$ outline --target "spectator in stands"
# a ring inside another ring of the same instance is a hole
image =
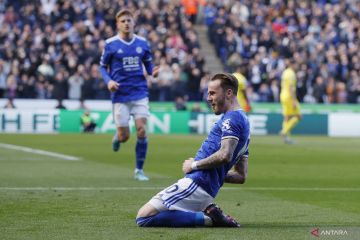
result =
[[[20,98],[35,98],[35,86],[34,88],[35,78],[30,76],[24,73],[20,75],[20,80],[19,84],[17,88],[17,96]]]
[[[68,95],[69,99],[75,99],[79,100],[81,96],[81,90],[82,86],[84,83],[84,79],[85,71],[84,73],[85,68],[84,65],[80,64],[79,66],[78,64],[77,70],[74,74],[69,77],[68,82],[69,89],[68,90]]]
[[[15,75],[12,74],[8,76],[7,81],[7,98],[11,100],[11,101],[16,97],[17,91],[17,80]]]
[[[330,78],[329,76],[326,87],[327,101],[329,103],[336,103],[336,83],[335,78],[331,76]]]
[[[184,86],[188,86],[187,80],[192,76],[187,61],[193,58],[193,49],[201,47],[194,29],[194,21],[189,20],[183,13],[185,8],[175,1],[137,1],[133,0],[123,1],[110,0],[94,1],[67,1],[41,0],[39,1],[3,1],[0,11],[0,97],[5,97],[5,80],[10,75],[16,75],[18,89],[22,88],[21,77],[25,73],[30,80],[34,79],[35,98],[51,98],[54,77],[60,70],[65,76],[65,80],[76,72],[77,64],[83,64],[86,73],[90,73],[93,64],[98,62],[104,43],[102,39],[114,36],[115,23],[113,19],[116,10],[126,6],[135,12],[137,20],[136,32],[150,40],[155,59],[153,64],[158,65],[161,58],[165,57],[170,67],[176,62],[180,70]],[[313,88],[317,77],[321,76],[327,86],[331,76],[336,82],[344,82],[346,86],[347,102],[358,103],[351,73],[360,76],[360,30],[360,6],[354,0],[340,1],[247,1],[229,0],[225,1],[209,0],[203,9],[204,21],[208,29],[208,37],[213,44],[219,57],[223,60],[224,70],[229,70],[245,59],[248,64],[249,73],[246,77],[251,82],[254,93],[250,98],[255,100],[261,84],[265,83],[270,86],[273,79],[280,81],[281,72],[285,69],[284,59],[290,56],[295,58],[305,75],[297,77],[302,87],[299,91],[300,100],[306,101],[305,95],[313,95],[308,91]],[[94,81],[95,94],[90,94],[89,98],[103,99],[109,97],[99,82]],[[154,93],[152,100],[158,100],[157,85],[150,85],[150,93]],[[204,76],[204,66],[199,64],[200,78]],[[16,97],[27,97],[21,89]]]
[[[360,75],[354,70],[350,72],[350,76],[348,86],[348,102],[351,103],[355,103],[359,102],[360,98]]]
[[[7,87],[7,79],[8,71],[10,70],[7,70],[5,64],[4,60],[0,58],[0,98],[3,98],[5,95]]]
[[[198,12],[198,0],[182,0],[181,2],[184,8],[185,13],[188,17],[192,24],[195,24]]]
[[[105,86],[92,71],[94,65],[99,61],[104,44],[104,39],[115,35],[114,9],[120,9],[125,6],[134,12],[137,22],[136,31],[142,36],[150,39],[155,58],[154,62],[157,66],[161,58],[165,57],[167,65],[177,64],[177,75],[181,81],[174,80],[183,88],[175,90],[185,92],[186,81],[190,78],[184,75],[188,56],[193,55],[193,48],[199,48],[198,38],[192,22],[182,15],[183,7],[171,1],[160,1],[158,6],[157,1],[137,1],[133,0],[125,1],[108,0],[98,1],[65,1],[43,0],[34,2],[16,1],[5,1],[4,10],[0,12],[1,25],[0,32],[1,43],[0,48],[0,97],[4,97],[5,87],[4,80],[11,74],[18,78],[25,73],[30,81],[34,80],[35,97],[40,99],[55,98],[63,91],[66,98],[79,98],[78,88],[73,96],[73,85],[69,82],[69,78],[75,75],[79,64],[83,65],[84,70],[82,75],[85,84],[81,87],[81,95],[86,99],[109,99],[109,94]],[[66,84],[59,84],[55,76],[61,71]],[[23,89],[19,89],[19,97],[27,97]],[[174,95],[172,86],[169,97]],[[156,88],[156,83],[150,86],[150,93],[152,87]],[[19,88],[23,88],[22,84],[17,82]],[[151,100],[160,100],[158,96]],[[203,65],[197,67],[202,69]],[[201,75],[203,70],[199,69]],[[14,72],[16,68],[18,72]]]
[[[319,103],[324,103],[326,98],[326,88],[323,77],[322,76],[318,76],[316,79],[315,86],[314,84],[313,91],[313,97],[314,97],[316,102]]]
[[[259,98],[258,101],[261,102],[270,102],[271,97],[271,93],[269,87],[267,83],[262,83],[259,88],[258,94]]]
[[[189,77],[187,85],[187,93],[189,101],[200,101],[201,99],[200,85],[201,79],[201,72],[199,68],[194,64],[190,64],[185,70],[187,74]]]
[[[200,93],[203,101],[207,103],[209,102],[207,102],[207,98],[208,92],[207,94],[208,88],[208,84],[211,78],[211,74],[207,71],[206,71],[204,76],[201,78],[200,85]],[[209,104],[208,106],[210,107]]]
[[[349,73],[354,70],[360,76],[360,62],[359,58],[360,38],[358,27],[360,23],[360,5],[352,1],[273,1],[269,5],[269,1],[242,1],[230,0],[225,2],[217,1],[210,1],[204,10],[205,19],[210,33],[209,37],[224,65],[225,69],[231,69],[233,62],[247,60],[250,71],[247,78],[251,80],[252,86],[257,97],[250,97],[258,99],[260,88],[264,83],[269,85],[269,79],[280,81],[281,72],[285,69],[284,59],[292,56],[300,67],[298,74],[298,84],[297,88],[300,101],[305,101],[310,89],[315,87],[317,77],[321,76],[327,86],[328,102],[344,101],[345,93],[349,102],[354,102],[354,94],[349,94],[348,86],[346,94],[343,89],[345,85],[336,83],[343,82],[349,86]],[[336,95],[339,90],[342,94],[341,100]]]
[[[48,54],[44,54],[42,63],[41,63],[37,69],[38,72],[42,75],[49,81],[50,81],[53,76],[54,78],[55,73],[53,68],[50,64],[50,56]]]
[[[280,91],[279,84],[277,80],[273,79],[271,82],[270,89],[271,95],[270,99],[272,99],[269,101],[274,102],[279,102],[280,100]]]
[[[336,87],[336,103],[346,103],[347,99],[347,96],[346,87],[345,83],[341,82],[337,82]]]
[[[173,63],[171,66],[174,76],[174,81],[172,85],[172,89],[171,90],[172,94],[175,98],[179,96],[183,98],[185,98],[186,93],[185,88],[185,84],[187,81],[187,75],[181,69],[179,64],[177,63]]]
[[[66,73],[62,72],[57,72],[54,79],[52,95],[53,98],[59,100],[63,100],[67,98],[67,92],[68,94],[67,88],[68,90],[68,84],[66,80],[67,77]]]
[[[159,88],[159,101],[169,101],[174,99],[170,91],[171,91],[171,85],[173,84],[174,80],[174,73],[172,69],[166,61],[166,57],[162,57],[160,60],[159,70],[157,83]]]
[[[85,100],[88,99],[94,99],[95,97],[95,93],[96,89],[95,82],[101,81],[98,70],[98,64],[92,64],[91,67],[90,74],[85,74],[84,77],[84,81],[81,88],[81,99]]]

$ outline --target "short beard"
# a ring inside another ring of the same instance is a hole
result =
[[[224,111],[223,109],[225,104],[225,96],[220,100],[219,100],[217,104],[218,108],[218,111],[215,112],[214,110],[214,113],[215,115],[219,115],[225,112]]]

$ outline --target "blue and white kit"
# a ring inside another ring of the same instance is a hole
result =
[[[143,64],[147,72],[151,76],[153,68],[152,61],[152,56],[148,42],[143,38],[134,34],[133,39],[128,42],[122,39],[117,35],[106,40],[106,44],[100,60],[100,70],[106,86],[110,80],[115,81],[120,84],[118,90],[112,93],[111,97],[113,105],[114,122],[117,127],[125,127],[129,126],[130,115],[134,116],[135,119],[140,118],[146,118],[150,115],[148,103],[148,92],[147,81],[144,75]]]
[[[248,148],[250,140],[250,132],[248,119],[242,110],[227,111],[215,125],[198,151],[195,157],[195,161],[203,159],[213,154],[219,150],[221,146],[221,140],[227,138],[233,138],[238,140],[238,142],[231,161],[214,169],[200,170],[195,170],[187,174],[176,183],[160,192],[148,202],[160,211],[170,210],[193,211],[193,212],[202,211],[212,202],[224,182],[227,173],[240,158],[242,156],[248,154]]]
[[[117,35],[106,40],[106,44],[100,60],[100,70],[106,86],[110,80],[113,80],[120,84],[119,89],[111,95],[112,103],[121,103],[134,101],[148,97],[148,92],[147,81],[144,75],[143,63],[148,74],[151,75],[153,69],[152,60],[152,56],[149,44],[144,38],[134,34],[133,39],[128,42],[122,39]]]

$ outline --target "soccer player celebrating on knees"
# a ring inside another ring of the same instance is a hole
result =
[[[148,145],[146,131],[146,124],[149,114],[147,81],[144,72],[143,65],[148,74],[156,76],[158,70],[152,67],[152,56],[148,42],[145,39],[134,34],[134,28],[135,24],[133,15],[128,9],[123,9],[116,14],[116,24],[118,31],[117,35],[107,39],[100,61],[100,71],[105,82],[108,88],[111,92],[111,97],[113,105],[113,116],[117,129],[112,142],[113,151],[118,151],[120,147],[120,143],[126,142],[130,138],[129,122],[131,114],[135,121],[137,140],[135,151],[136,155],[136,168],[134,174],[134,178],[141,181],[146,181],[150,179],[143,173],[143,167],[146,156]]]
[[[248,148],[250,140],[249,122],[244,112],[240,107],[236,97],[238,85],[237,79],[233,75],[225,73],[220,73],[213,76],[210,80],[208,87],[208,95],[207,99],[213,110],[216,115],[224,114],[221,118],[214,126],[206,139],[201,146],[194,158],[186,159],[183,163],[182,169],[185,176],[174,184],[163,190],[157,194],[138,211],[136,221],[139,227],[188,227],[203,226],[226,227],[240,227],[239,223],[228,215],[224,214],[220,208],[213,202],[224,182],[241,184],[245,182],[248,160]]]

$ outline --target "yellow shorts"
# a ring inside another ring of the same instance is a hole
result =
[[[282,111],[284,116],[300,115],[301,114],[300,109],[300,105],[298,101],[296,101],[296,105],[294,108],[292,101],[281,101],[282,107]]]

